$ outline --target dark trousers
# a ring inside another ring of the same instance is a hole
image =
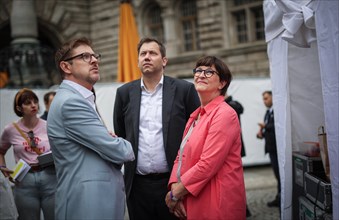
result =
[[[166,194],[168,193],[167,185],[170,177],[165,177],[165,178],[153,176],[149,177],[145,176],[135,175],[130,195],[127,199],[127,203],[130,220],[145,220],[143,219],[152,220],[171,220],[178,219],[171,213],[170,213],[165,201]]]
[[[277,194],[277,198],[280,200],[281,185],[280,180],[279,168],[277,152],[269,152],[269,156],[271,161],[271,165],[275,176],[277,180],[278,186],[277,185],[278,190]]]

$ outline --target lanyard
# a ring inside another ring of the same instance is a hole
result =
[[[182,159],[184,148],[186,144],[187,140],[191,134],[194,127],[197,121],[196,119],[191,125],[189,129],[189,130],[181,143],[180,147],[179,160],[178,164],[177,173],[178,182],[181,182],[180,175],[181,177],[181,172],[180,172],[182,164]]]

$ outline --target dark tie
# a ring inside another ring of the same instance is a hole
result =
[[[269,121],[270,117],[270,110],[267,110],[264,118],[264,122],[266,125]]]

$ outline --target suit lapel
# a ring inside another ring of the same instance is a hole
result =
[[[106,128],[106,126],[100,115],[98,111],[93,109],[93,108],[87,100],[88,99],[84,98],[82,94],[77,90],[71,86],[66,83],[62,82],[60,85],[59,89],[65,89],[77,94],[79,96],[85,100],[87,101],[85,102],[87,106],[88,106],[91,111],[92,109],[95,114],[103,124]],[[96,109],[97,107],[95,103]]]
[[[176,85],[174,84],[172,79],[165,76],[164,77],[163,96],[162,116],[163,131],[164,143],[164,148],[166,149],[166,143],[168,132],[168,127],[171,116],[171,113],[174,99],[176,87]]]
[[[132,128],[134,133],[135,141],[135,145],[133,146],[138,146],[139,130],[139,121],[140,113],[141,95],[141,89],[140,85],[141,81],[139,79],[132,84],[130,89],[129,92],[130,101],[132,110],[132,120],[134,123],[132,126]]]

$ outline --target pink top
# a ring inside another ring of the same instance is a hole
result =
[[[200,119],[196,125],[187,141],[183,151],[180,180],[189,192],[183,200],[187,214],[187,219],[235,219],[240,220],[245,219],[246,209],[246,198],[243,171],[240,150],[241,152],[240,126],[236,112],[228,105],[224,101],[224,97],[220,96],[213,100],[204,108],[199,108],[192,113],[186,125],[184,137],[194,120],[197,118],[199,113],[201,113]],[[177,174],[179,154],[177,155],[168,185],[178,182]]]
[[[17,163],[19,159],[22,159],[29,164],[37,164],[38,162],[37,157],[37,153],[33,150],[31,148],[25,139],[21,135],[18,130],[14,127],[13,123],[9,123],[5,128],[1,136],[0,149],[0,154],[5,154],[10,147],[13,146],[15,160]],[[47,125],[45,121],[40,118],[38,123],[33,130],[35,138],[35,142],[37,146],[42,153],[50,151],[50,147],[47,134]],[[30,130],[24,126],[20,119],[19,121],[16,122],[19,127],[27,137],[29,139],[27,134]]]

